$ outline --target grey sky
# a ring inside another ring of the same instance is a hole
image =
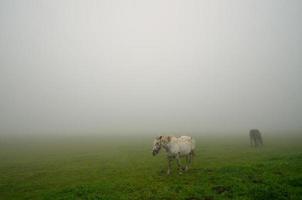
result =
[[[169,0],[70,1],[25,1],[1,0],[0,5],[0,127],[1,133],[104,132],[142,132],[175,132],[238,131],[256,128],[267,130],[290,129],[302,129],[302,0],[248,0],[218,1]]]

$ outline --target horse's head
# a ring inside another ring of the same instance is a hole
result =
[[[156,138],[155,139],[153,143],[152,153],[153,155],[154,156],[158,154],[161,148],[161,142],[162,136],[160,136]]]
[[[153,147],[152,152],[153,156],[157,155],[159,152],[162,146],[165,148],[166,145],[171,141],[171,137],[169,136],[160,136],[156,138],[153,143]]]

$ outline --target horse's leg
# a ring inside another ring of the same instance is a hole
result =
[[[168,166],[167,175],[170,175],[171,168],[172,158],[171,157],[167,157],[168,161]]]
[[[182,167],[181,165],[180,158],[180,157],[178,153],[176,157],[178,167],[181,174]]]
[[[257,143],[256,139],[253,135],[253,147],[256,147]]]
[[[193,155],[194,152],[192,150],[191,152],[188,156],[187,154],[187,165],[185,170],[187,171],[189,168],[190,167],[191,167]]]
[[[187,171],[189,167],[188,165],[190,164],[190,155],[192,154],[188,154],[187,156],[186,154],[186,162],[185,171]]]

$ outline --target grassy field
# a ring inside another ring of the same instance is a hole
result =
[[[97,136],[32,137],[1,137],[0,144],[0,199],[113,199],[181,199],[194,200],[201,199],[205,200],[222,199],[253,199],[257,200],[266,199],[302,199],[302,137],[298,135],[285,137],[277,136],[264,136],[265,147],[257,149],[249,147],[248,135],[227,137],[223,136],[196,136],[197,149],[191,170],[181,175],[176,172],[176,163],[170,176],[165,175],[167,165],[164,152],[155,157],[151,156],[152,136],[135,136],[118,138]]]

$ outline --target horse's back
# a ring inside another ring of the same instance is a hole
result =
[[[186,142],[191,142],[192,141],[192,137],[188,136],[182,136],[178,137],[178,140]]]
[[[189,136],[180,136],[178,139],[178,144],[180,148],[180,153],[184,155],[186,155],[192,152],[195,148],[195,142],[193,138]]]

